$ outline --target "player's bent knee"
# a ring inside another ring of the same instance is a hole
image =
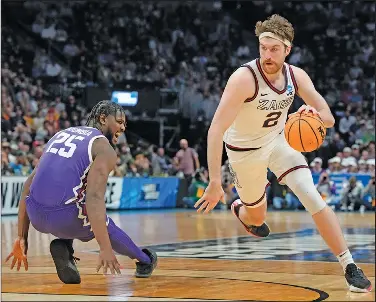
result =
[[[306,169],[300,169],[289,173],[286,177],[286,183],[295,194],[306,209],[311,215],[313,215],[319,212],[326,207],[326,204],[315,187],[310,170]]]

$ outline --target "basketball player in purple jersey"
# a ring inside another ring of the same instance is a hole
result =
[[[30,221],[36,230],[42,233],[51,234],[59,238],[52,241],[50,245],[50,251],[55,264],[58,276],[63,283],[70,284],[80,283],[81,279],[75,263],[79,259],[73,256],[73,238],[86,242],[96,238],[100,249],[97,266],[97,273],[102,266],[104,275],[108,269],[114,274],[120,274],[120,266],[113,251],[137,260],[135,277],[150,277],[157,264],[157,256],[153,251],[146,249],[141,250],[106,214],[105,202],[105,193],[109,174],[115,166],[117,157],[114,147],[120,134],[125,131],[125,115],[121,106],[109,101],[102,101],[95,106],[91,112],[85,127],[72,127],[59,132],[48,142],[38,165],[25,182],[19,206],[18,221],[18,237],[15,242],[13,252],[8,256],[7,261],[13,256],[12,269],[17,261],[19,271],[22,260],[27,271],[27,245],[28,232]]]
[[[201,205],[197,211],[210,212],[224,195],[220,179],[221,160],[224,141],[234,182],[240,198],[232,203],[233,213],[249,234],[258,237],[267,237],[271,231],[265,222],[267,206],[265,195],[267,183],[266,172],[268,167],[277,177],[278,181],[289,186],[311,215],[321,235],[342,266],[349,289],[354,292],[370,292],[373,286],[359,267],[355,264],[342,233],[341,227],[335,214],[322,198],[315,187],[309,168],[303,155],[288,144],[283,133],[289,109],[296,93],[306,102],[297,112],[303,114],[309,111],[320,117],[327,128],[334,127],[334,118],[325,100],[316,90],[310,78],[304,70],[284,62],[291,50],[294,33],[292,25],[284,18],[278,15],[274,15],[264,21],[256,23],[256,34],[259,39],[260,57],[243,65],[234,72],[229,79],[208,132],[208,161],[210,182],[201,199],[196,202],[195,207]]]

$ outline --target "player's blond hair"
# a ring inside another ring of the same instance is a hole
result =
[[[264,21],[258,21],[256,24],[255,32],[257,37],[261,35],[262,33],[267,32],[271,32],[280,37],[287,40],[288,40],[291,44],[294,38],[294,29],[292,25],[288,20],[281,16],[277,14],[274,14]]]

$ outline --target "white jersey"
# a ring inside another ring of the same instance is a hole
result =
[[[290,65],[284,62],[283,71],[285,79],[285,87],[281,90],[276,89],[268,80],[261,69],[260,59],[256,59],[243,65],[243,68],[248,68],[255,78],[256,87],[254,96],[250,96],[243,104],[240,111],[232,124],[226,131],[223,138],[224,142],[231,147],[240,148],[258,148],[269,143],[277,137],[284,129],[287,118],[288,110],[293,102],[295,93],[297,89],[296,82]]]

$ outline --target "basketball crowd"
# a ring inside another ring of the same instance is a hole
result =
[[[188,138],[187,143],[181,142],[181,151],[166,156],[163,146],[144,146],[129,144],[125,134],[117,146],[118,164],[112,176],[179,175],[207,184],[207,174],[201,166],[206,167],[206,132],[218,104],[222,91],[231,72],[243,63],[257,56],[257,41],[253,34],[253,23],[277,12],[289,19],[296,29],[296,39],[288,62],[306,70],[320,92],[328,102],[336,118],[335,129],[330,131],[321,149],[305,155],[313,173],[321,173],[318,189],[324,180],[331,185],[325,185],[325,195],[334,193],[329,176],[338,173],[372,174],[370,185],[365,187],[352,178],[342,191],[342,209],[354,210],[354,203],[347,192],[359,187],[359,198],[369,193],[374,200],[375,138],[375,84],[374,73],[375,61],[374,40],[375,24],[372,18],[375,12],[375,4],[371,2],[277,2],[266,1],[232,2],[231,8],[220,2],[195,2],[170,4],[141,2],[136,4],[121,1],[101,2],[28,1],[3,7],[10,15],[2,21],[1,118],[1,175],[28,175],[38,162],[45,144],[59,129],[84,124],[89,111],[80,104],[80,96],[71,88],[96,83],[107,87],[127,78],[150,83],[158,87],[178,90],[181,107],[182,120],[189,125],[181,138]],[[269,199],[275,208],[299,206],[287,188],[272,185]],[[224,164],[224,183],[230,200],[233,196],[228,175]],[[26,34],[10,20],[20,19],[31,35]],[[60,50],[63,59],[57,59],[51,48]],[[198,120],[207,127],[198,130],[195,126]],[[291,110],[296,110],[302,102],[298,98]],[[181,156],[186,150],[199,156]],[[195,148],[186,148],[187,144]]]

